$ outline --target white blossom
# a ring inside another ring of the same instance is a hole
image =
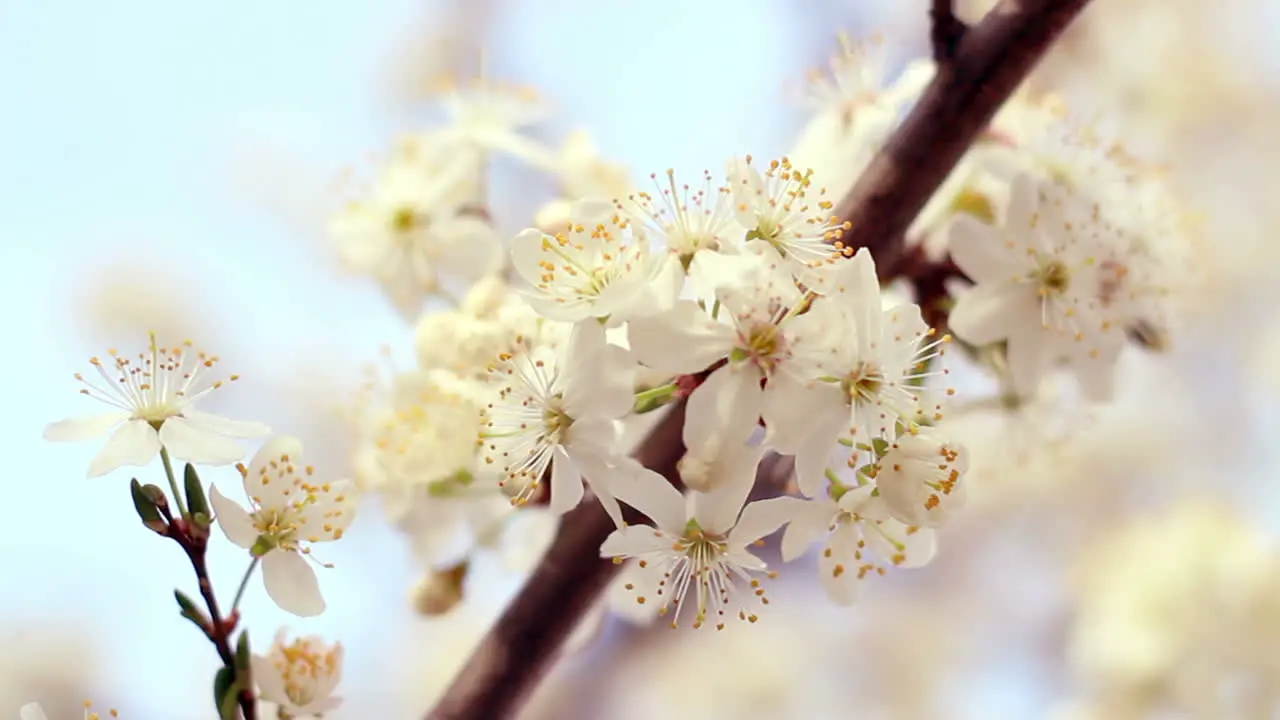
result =
[[[474,280],[496,270],[501,265],[501,244],[476,197],[480,184],[480,168],[472,158],[447,146],[439,136],[422,136],[400,143],[378,174],[374,184],[361,199],[350,202],[329,224],[328,231],[337,243],[341,258],[348,270],[373,277],[406,319],[415,318],[427,298],[441,291],[444,278]]]
[[[574,203],[582,198],[604,199],[625,196],[632,191],[632,185],[628,170],[624,166],[607,161],[601,157],[589,133],[584,130],[576,130],[566,138],[558,155],[547,169],[559,180],[561,197],[544,206],[536,215],[534,225],[545,232],[554,232],[572,220],[571,214]]]
[[[558,350],[526,343],[513,353],[504,353],[490,371],[493,395],[485,410],[481,436],[483,461],[499,470],[500,483],[518,505],[529,501],[550,472],[550,509],[561,515],[576,506],[583,496],[582,479],[587,482],[616,523],[621,524],[621,511],[613,497],[609,480],[610,466],[616,455],[620,428],[616,421],[630,412],[634,402],[634,364],[626,351],[605,341],[603,328],[593,321],[577,326],[569,344]]]
[[[528,303],[542,315],[550,319],[573,323],[589,318],[623,320],[633,314],[645,312],[651,304],[650,282],[655,266],[644,238],[635,236],[629,229],[629,223],[618,215],[610,203],[595,201],[582,201],[574,206],[570,221],[560,232],[550,235],[535,228],[526,229],[511,240],[511,257],[514,269],[530,286],[527,296]]]
[[[752,258],[740,256],[747,231],[738,222],[732,190],[728,185],[713,186],[711,173],[705,171],[703,186],[694,191],[687,183],[677,186],[674,170],[667,170],[665,187],[660,185],[656,174],[650,174],[657,194],[639,190],[615,201],[619,213],[631,219],[632,226],[647,238],[661,243],[667,251],[657,272],[659,293],[673,301],[683,287],[686,277],[696,294],[702,297],[713,297],[717,288],[742,282],[741,276],[750,266]]]
[[[826,196],[825,188],[812,186],[812,171],[794,167],[789,159],[772,160],[763,173],[753,164],[751,155],[729,161],[728,177],[734,200],[737,221],[746,231],[746,248],[778,263],[811,291],[822,292],[826,285],[825,272],[843,256],[831,244],[850,226],[831,215],[833,204]]]
[[[615,530],[601,545],[601,555],[621,563],[630,558],[635,565],[627,591],[634,591],[637,604],[656,603],[661,614],[671,614],[671,627],[677,627],[686,600],[694,606],[692,627],[698,628],[709,622],[722,630],[730,614],[754,623],[759,617],[747,608],[746,601],[754,597],[764,604],[768,602],[759,580],[752,575],[766,572],[768,566],[746,548],[777,529],[786,521],[776,506],[757,502],[744,505],[753,482],[761,451],[757,448],[734,448],[732,478],[709,493],[691,493],[687,498],[655,472],[640,469],[620,493],[623,500],[651,518],[653,525],[628,525]]]
[[[542,122],[549,115],[550,107],[538,91],[532,87],[516,85],[487,77],[483,72],[465,80],[444,77],[438,85],[439,101],[451,121],[439,131],[442,137],[482,156],[491,152],[500,152],[544,168],[550,164],[550,151],[519,132]]]
[[[252,677],[259,689],[261,699],[277,704],[280,709],[294,716],[304,715],[309,716],[331,712],[342,704],[342,698],[333,694],[341,679],[344,651],[340,642],[329,646],[321,637],[313,635],[299,638],[286,644],[286,632],[281,628],[267,654],[253,654],[251,658]]]
[[[1088,394],[1101,400],[1110,396],[1114,363],[1124,343],[1124,330],[1099,299],[1104,278],[1099,256],[1114,238],[1113,230],[1097,221],[1096,206],[1053,183],[1040,183],[1023,174],[1014,181],[1004,223],[999,229],[962,216],[953,224],[949,244],[955,262],[977,285],[959,296],[948,323],[959,338],[978,347],[1005,340],[1013,387],[1020,395],[1031,396],[1054,362],[1067,362]]]
[[[208,494],[218,523],[230,541],[261,558],[263,581],[269,596],[282,609],[303,617],[318,615],[326,608],[312,564],[312,544],[341,539],[354,517],[357,501],[355,484],[347,480],[319,483],[312,480],[314,468],[302,464],[302,444],[295,437],[277,436],[268,441],[255,455],[247,468],[240,466],[245,492],[249,499],[249,512],[225,496],[213,485]]]
[[[841,439],[851,444],[893,437],[899,424],[910,426],[925,407],[921,400],[928,379],[945,375],[949,371],[930,367],[942,358],[947,337],[937,339],[922,318],[918,306],[905,302],[884,308],[874,263],[868,250],[862,249],[840,266],[833,277],[833,290],[813,303],[810,322],[828,332],[825,343],[814,343],[815,351],[794,358],[787,371],[771,379],[775,391],[766,396],[765,415],[769,420],[766,442],[782,452],[796,455],[797,477],[805,493],[816,496],[831,448]],[[937,406],[927,408],[930,421],[942,418]]]
[[[231,438],[250,438],[268,434],[271,429],[259,423],[234,421],[194,409],[198,401],[225,383],[208,377],[220,358],[193,349],[190,340],[168,348],[160,346],[152,333],[148,351],[130,359],[111,349],[107,362],[95,357],[89,359],[103,382],[98,385],[77,372],[75,378],[85,386],[79,392],[118,409],[111,412],[52,423],[43,431],[45,440],[62,442],[90,440],[111,432],[106,444],[90,463],[88,477],[101,476],[123,466],[145,466],[165,448],[173,458],[199,464],[226,465],[243,458],[244,450]],[[231,375],[227,380],[236,381],[239,376]]]
[[[782,559],[788,563],[799,557],[815,542],[822,542],[822,548],[818,557],[819,577],[829,598],[838,604],[847,605],[856,599],[863,581],[884,575],[889,567],[914,568],[927,564],[936,553],[936,536],[933,530],[905,524],[891,517],[883,499],[875,494],[875,486],[865,481],[860,487],[835,480],[820,495],[808,500],[794,497],[783,497],[759,501],[773,506],[787,518],[788,525],[782,539]]]
[[[875,477],[876,486],[891,515],[901,522],[914,526],[935,528],[944,524],[964,503],[966,492],[963,480],[969,465],[969,452],[963,445],[941,438],[933,430],[919,430],[905,433],[892,443],[879,463],[879,470]]]
[[[722,289],[717,305],[719,317],[714,317],[697,303],[686,300],[678,302],[671,311],[651,318],[635,319],[628,324],[629,342],[637,360],[651,368],[674,374],[699,373],[722,361],[690,395],[684,427],[684,445],[698,457],[707,458],[712,441],[729,446],[747,441],[764,409],[779,406],[781,402],[766,402],[766,396],[778,391],[775,386],[761,383],[777,375],[794,354],[805,351],[812,344],[824,348],[829,330],[811,316],[798,313],[803,298],[789,277],[781,277],[762,264],[741,286]]]

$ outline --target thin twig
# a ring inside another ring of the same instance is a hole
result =
[[[997,110],[1088,0],[1002,0],[982,22],[965,32],[946,71],[938,73],[913,110],[837,209],[836,215],[853,223],[843,240],[846,245],[870,248],[883,273],[899,263],[905,230]],[[498,720],[515,716],[550,666],[577,624],[604,591],[617,566],[599,557],[599,546],[614,527],[598,504],[585,503],[566,515],[550,548],[521,590],[488,633],[430,714],[428,720]],[[676,465],[685,450],[680,439],[685,410],[681,402],[657,425],[635,455],[638,460],[679,487]],[[640,520],[635,513],[625,513],[628,521]]]
[[[967,25],[954,15],[954,0],[932,0],[930,12],[931,30],[930,36],[934,61],[942,72],[947,71],[958,50],[960,43],[968,29]]]

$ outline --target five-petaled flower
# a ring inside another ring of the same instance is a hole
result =
[[[334,710],[342,704],[342,699],[333,694],[341,678],[344,651],[341,642],[328,646],[322,638],[313,635],[295,639],[292,643],[286,643],[286,631],[282,628],[277,634],[268,655],[254,654],[251,660],[252,677],[259,687],[261,698],[276,705],[290,716],[317,716]]]
[[[312,544],[340,539],[352,521],[356,507],[356,487],[348,480],[320,483],[312,480],[313,468],[302,464],[302,443],[294,437],[277,436],[266,443],[255,455],[248,468],[240,467],[246,493],[250,500],[250,512],[225,496],[215,487],[210,488],[209,497],[219,525],[232,542],[251,551],[255,557],[261,557],[264,584],[269,595],[282,609],[303,617],[318,615],[326,608],[310,558]]]
[[[149,349],[132,360],[111,349],[107,362],[93,356],[90,361],[104,382],[98,385],[77,372],[76,377],[85,387],[79,392],[119,409],[111,412],[52,423],[43,432],[48,441],[83,441],[111,433],[111,437],[91,462],[87,476],[99,477],[123,466],[148,464],[164,449],[174,458],[199,464],[224,465],[241,460],[245,451],[231,438],[250,438],[269,434],[270,428],[259,423],[234,421],[193,409],[197,401],[225,384],[223,380],[210,380],[209,373],[219,358],[193,349],[190,341],[171,347],[161,347],[152,333]]]
[[[687,498],[660,475],[632,464],[631,480],[619,489],[619,498],[648,516],[654,525],[627,525],[616,530],[601,544],[601,556],[614,558],[619,563],[632,558],[626,589],[635,593],[636,603],[656,602],[661,614],[671,614],[671,627],[678,627],[680,613],[689,595],[693,594],[695,630],[709,621],[722,630],[730,613],[742,620],[754,623],[759,617],[747,608],[741,592],[756,598],[763,604],[769,603],[759,579],[750,575],[767,571],[766,563],[748,551],[747,547],[778,529],[787,519],[778,506],[757,502],[744,505],[755,478],[756,467],[762,454],[760,448],[734,447],[722,455],[727,461],[719,469],[727,477],[711,484],[716,489],[705,493],[692,492]]]

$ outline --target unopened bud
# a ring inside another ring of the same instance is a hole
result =
[[[456,565],[431,571],[417,584],[412,593],[412,601],[415,611],[424,616],[437,616],[449,612],[464,598],[463,586],[468,570],[468,562],[464,560]]]
[[[713,463],[687,452],[678,463],[677,469],[684,485],[690,489],[700,492],[708,492],[714,489],[718,484],[719,474],[715,472]]]

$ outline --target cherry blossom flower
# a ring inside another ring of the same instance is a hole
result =
[[[961,216],[953,223],[949,244],[954,261],[977,285],[958,297],[948,323],[959,338],[978,347],[1005,340],[1013,388],[1021,395],[1032,396],[1054,362],[1067,362],[1089,395],[1100,399],[1110,395],[1114,363],[1124,342],[1123,329],[1098,299],[1103,280],[1099,252],[1113,240],[1108,227],[1098,222],[1094,206],[1055,183],[1040,183],[1023,174],[1014,181],[1003,227],[995,228]]]
[[[277,634],[270,650],[266,655],[254,653],[251,658],[252,677],[259,689],[261,699],[278,705],[280,709],[292,716],[316,716],[333,711],[342,704],[342,699],[333,693],[341,679],[344,651],[340,642],[330,646],[320,637],[315,635],[298,638],[291,643],[286,643],[286,632],[282,628]]]
[[[438,101],[449,117],[450,123],[440,130],[442,137],[479,153],[500,152],[541,167],[551,165],[551,152],[519,132],[540,123],[549,115],[550,107],[535,88],[503,82],[486,76],[482,69],[476,76],[465,80],[454,77],[444,77],[437,83]]]
[[[892,443],[879,463],[879,469],[875,477],[876,486],[891,515],[901,522],[914,526],[932,528],[941,527],[964,503],[966,493],[963,479],[969,468],[969,451],[962,445],[939,437],[932,431],[920,430],[905,433]]]
[[[441,290],[443,278],[474,280],[498,269],[502,259],[502,250],[497,235],[475,201],[480,171],[474,160],[447,147],[438,136],[421,136],[401,143],[379,173],[374,184],[361,199],[352,202],[329,223],[329,233],[337,243],[341,258],[348,270],[373,277],[407,320],[416,317],[426,299]]]
[[[758,502],[775,507],[789,519],[782,540],[782,557],[785,563],[798,558],[815,542],[823,542],[818,560],[820,579],[828,596],[838,604],[847,605],[855,600],[863,581],[884,575],[888,567],[916,568],[927,564],[936,553],[936,537],[933,530],[904,524],[891,517],[883,500],[875,494],[875,487],[868,482],[858,487],[834,480],[821,495],[810,500],[793,497],[774,498]]]
[[[19,720],[49,720],[39,703],[32,702],[22,706],[19,710]],[[89,701],[85,701],[83,720],[105,720],[105,718],[119,718],[121,714],[115,709],[110,709],[104,715],[91,709],[92,705]]]
[[[728,446],[745,442],[756,426],[764,408],[778,406],[764,397],[778,391],[770,383],[761,388],[761,381],[776,376],[795,353],[803,351],[810,343],[825,347],[829,330],[812,317],[794,312],[801,304],[801,295],[789,277],[781,277],[760,263],[753,279],[736,288],[726,288],[720,295],[721,317],[715,318],[693,301],[679,301],[671,311],[651,318],[634,319],[628,325],[628,339],[637,360],[651,368],[674,374],[687,374],[701,372],[721,360],[725,363],[711,372],[689,397],[684,433],[685,446],[696,456],[707,460],[713,441]]]
[[[550,235],[534,228],[523,231],[511,240],[511,256],[514,269],[531,286],[527,296],[528,303],[546,318],[567,322],[578,322],[587,318],[610,319],[616,322],[645,309],[645,299],[650,289],[650,279],[655,268],[647,243],[630,232],[628,223],[617,214],[612,204],[596,201],[581,201],[572,210],[573,220],[560,232]]]
[[[583,198],[603,199],[626,196],[633,188],[628,170],[624,166],[607,161],[601,157],[589,133],[584,130],[576,130],[566,138],[558,155],[547,169],[559,180],[561,198],[553,201],[538,211],[535,218],[534,226],[546,232],[554,232],[571,222],[573,204]]]
[[[268,441],[254,456],[248,468],[239,466],[251,510],[246,510],[212,485],[208,495],[218,523],[230,541],[261,558],[263,581],[269,596],[282,609],[303,617],[321,614],[326,607],[311,562],[311,544],[341,539],[354,517],[357,502],[355,484],[348,480],[315,484],[311,479],[314,469],[302,464],[302,444],[297,438],[278,436]]]
[[[107,362],[95,357],[89,359],[103,382],[98,385],[78,373],[74,377],[85,386],[79,392],[118,409],[112,412],[51,423],[44,431],[44,439],[58,442],[85,441],[111,432],[109,440],[91,462],[87,477],[98,477],[124,466],[146,466],[164,449],[174,458],[198,464],[225,465],[241,460],[245,451],[231,438],[250,438],[269,434],[270,428],[259,423],[234,421],[194,409],[196,402],[223,386],[225,381],[207,377],[220,358],[193,349],[190,341],[167,348],[159,346],[155,335],[151,334],[149,350],[130,360],[111,349]],[[228,381],[238,380],[239,375],[230,375]]]
[[[765,563],[746,549],[749,545],[779,529],[786,519],[777,506],[757,502],[744,505],[754,480],[761,449],[744,447],[734,449],[730,479],[708,493],[691,493],[687,498],[658,474],[640,467],[631,481],[618,491],[620,499],[649,516],[654,525],[628,525],[615,530],[601,545],[601,556],[615,558],[615,562],[634,561],[629,590],[634,592],[637,604],[658,603],[660,614],[671,614],[671,626],[677,628],[686,600],[694,606],[693,628],[699,628],[709,622],[722,630],[730,613],[744,621],[755,622],[759,617],[747,608],[745,601],[752,596],[765,605],[768,601],[758,579],[751,576],[768,570]]]
[[[660,185],[656,174],[650,174],[657,194],[638,191],[614,202],[619,213],[631,219],[633,226],[647,238],[657,239],[666,247],[667,253],[657,274],[659,287],[664,288],[672,301],[679,294],[686,278],[698,296],[713,297],[716,288],[741,282],[741,276],[752,260],[741,256],[743,241],[747,231],[738,224],[731,189],[727,186],[713,187],[710,172],[705,173],[703,186],[693,191],[688,184],[676,185],[674,170],[668,170],[666,188]]]
[[[764,413],[768,423],[767,445],[796,456],[797,478],[806,494],[816,496],[831,448],[841,439],[853,444],[894,437],[898,424],[912,425],[922,407],[921,396],[929,379],[946,375],[948,370],[930,367],[943,356],[947,336],[936,340],[915,304],[903,303],[884,308],[871,254],[864,248],[840,267],[833,279],[833,290],[812,305],[813,322],[835,334],[825,343],[816,343],[818,351],[795,357],[789,371],[772,379],[776,391],[767,395]],[[942,417],[936,406],[930,410],[931,421]]]
[[[583,496],[582,480],[586,481],[615,522],[621,525],[621,511],[613,497],[609,475],[621,430],[616,421],[630,412],[634,402],[634,364],[626,350],[607,343],[602,328],[595,322],[577,326],[568,345],[558,350],[526,343],[515,352],[503,354],[491,370],[492,398],[485,410],[481,452],[485,463],[497,467],[501,484],[517,505],[529,501],[550,472],[550,508],[560,515],[575,507]]]
[[[734,199],[738,224],[747,230],[746,241],[748,249],[774,259],[810,290],[822,292],[825,287],[825,271],[843,257],[831,245],[848,226],[830,214],[834,204],[826,197],[825,188],[812,187],[812,171],[795,168],[789,159],[773,160],[763,173],[753,164],[751,155],[729,161],[728,176]]]

